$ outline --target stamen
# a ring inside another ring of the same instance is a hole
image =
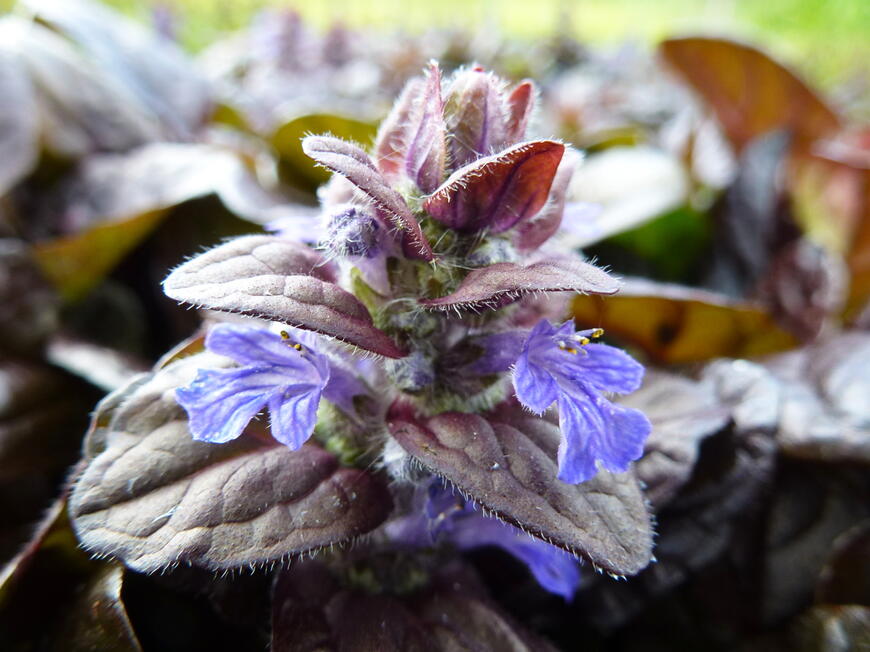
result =
[[[600,338],[604,333],[604,329],[600,328],[594,329],[575,334],[573,338],[581,347],[590,344],[593,339]]]
[[[283,330],[279,332],[282,340],[294,349],[301,352],[303,351],[303,347],[300,343],[293,341],[291,337],[287,331]]]
[[[578,349],[570,345],[563,341],[559,341],[558,344],[559,349],[567,352],[575,356],[578,352]]]

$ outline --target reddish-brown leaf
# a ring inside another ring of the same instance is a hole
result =
[[[458,170],[434,193],[424,203],[425,211],[444,224],[459,231],[475,231],[487,228],[495,233],[502,232],[537,214],[545,204],[565,148],[563,144],[552,141],[533,141],[516,145],[495,155],[480,159]]]
[[[796,150],[806,152],[814,141],[838,130],[841,124],[839,116],[792,72],[758,50],[729,40],[708,38],[682,38],[663,41],[660,47],[661,54],[701,95],[714,110],[728,137],[739,151],[756,137],[772,130],[786,128],[792,132]]]

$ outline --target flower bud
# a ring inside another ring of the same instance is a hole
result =
[[[377,220],[363,207],[347,204],[339,208],[328,221],[326,241],[322,244],[336,256],[351,256],[371,258],[377,254],[381,227]]]
[[[385,362],[385,368],[388,376],[393,384],[400,390],[411,393],[417,393],[430,386],[434,383],[435,377],[434,364],[421,350],[416,350],[404,358],[392,359]]]

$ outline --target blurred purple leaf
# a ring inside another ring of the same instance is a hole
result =
[[[781,387],[783,394],[779,419],[778,442],[785,454],[801,458],[829,462],[870,463],[870,372],[870,334],[859,332],[848,332],[837,335],[806,348],[771,358],[764,363]]]
[[[164,290],[171,298],[200,307],[255,316],[322,333],[342,340],[366,350],[394,358],[402,357],[403,353],[385,333],[375,327],[365,306],[355,297],[333,283],[330,268],[314,250],[298,243],[272,236],[247,236],[230,241],[194,258],[174,270],[164,282]]]
[[[701,443],[705,438],[716,433],[728,425],[731,411],[720,402],[709,386],[682,377],[648,369],[641,389],[619,400],[618,404],[640,410],[650,419],[653,429],[645,445],[643,457],[635,464],[635,472],[644,486],[644,492],[656,510],[660,509],[670,501],[690,478],[697,460]]]
[[[6,52],[0,49],[0,94],[4,99],[4,108],[0,115],[0,185],[0,198],[4,195],[22,179],[31,172],[36,165],[39,153],[38,141],[39,135],[38,107],[31,82],[25,70],[13,53]]]
[[[757,298],[766,305],[778,323],[804,341],[812,341],[825,332],[825,328],[835,321],[844,306],[848,282],[847,270],[842,258],[803,238],[785,246],[776,253],[758,287],[756,293]]]
[[[608,631],[633,623],[645,610],[665,603],[667,596],[679,587],[703,578],[708,570],[721,563],[731,570],[728,579],[746,594],[740,606],[740,617],[746,616],[757,623],[762,596],[756,585],[762,562],[758,557],[758,537],[762,536],[766,491],[772,480],[776,456],[775,435],[779,395],[777,384],[761,366],[741,360],[722,361],[710,365],[703,371],[700,384],[675,377],[664,382],[664,387],[675,383],[683,394],[694,395],[698,402],[689,399],[691,426],[686,418],[674,417],[688,428],[706,425],[714,431],[703,434],[704,428],[698,428],[693,444],[698,449],[694,460],[682,459],[690,468],[680,467],[680,486],[664,502],[653,484],[653,498],[656,502],[656,562],[627,583],[613,583],[595,579],[587,592],[580,592],[579,601],[591,624],[597,629]],[[650,446],[646,462],[643,457],[637,464],[638,476],[656,469],[657,447]],[[717,428],[723,409],[728,420],[726,427]],[[642,389],[638,394],[648,402],[653,398]],[[653,409],[651,416],[653,423],[661,419]],[[693,438],[680,433],[684,445]],[[670,405],[662,400],[661,413]],[[674,403],[679,415],[680,403]]]
[[[758,608],[760,622],[768,626],[781,622],[790,615],[811,604],[820,578],[831,555],[834,542],[857,524],[870,518],[870,483],[866,471],[845,465],[824,466],[805,461],[781,460],[772,485],[764,522],[763,541],[756,551],[762,561],[760,582],[764,588]],[[857,572],[860,567],[853,567],[852,571]]]
[[[117,80],[104,75],[96,65],[87,59],[66,39],[43,25],[12,15],[0,18],[0,49],[20,62],[33,87],[41,125],[39,138],[46,150],[61,158],[78,158],[95,151],[122,151],[160,138],[160,125],[156,118],[141,106]]]
[[[819,576],[815,591],[815,602],[826,604],[870,604],[870,520],[865,520],[838,536],[832,543],[829,556]]]
[[[87,414],[97,397],[93,390],[75,378],[43,363],[6,357],[0,360],[0,487],[0,560],[4,559],[31,534],[31,525],[56,496],[70,467],[77,459],[83,430],[86,426]]]
[[[12,239],[0,239],[0,320],[0,349],[18,354],[28,354],[37,351],[44,343],[47,337],[57,328],[59,321],[59,298],[40,271],[36,260],[23,242]]]
[[[0,572],[0,638],[8,650],[26,650],[33,649],[81,651],[103,649],[135,652],[141,650],[121,595],[124,572],[122,567],[92,560],[77,544],[69,522],[65,497],[60,497],[48,510],[25,546]]]
[[[846,269],[842,258],[803,237],[793,214],[792,205],[785,186],[785,168],[790,140],[786,132],[772,132],[750,142],[743,151],[737,176],[714,211],[717,229],[706,285],[731,296],[754,298],[764,304],[781,325],[805,341],[810,341],[820,334],[827,323],[844,305],[846,289]]]
[[[165,139],[191,139],[203,126],[212,108],[209,85],[194,64],[178,46],[168,40],[158,38],[136,23],[127,19],[98,3],[81,0],[69,0],[61,5],[47,0],[22,0],[21,4],[33,13],[37,19],[69,37],[91,60],[99,69],[102,75],[118,84],[146,111],[157,118],[163,125]]]
[[[779,131],[760,136],[749,144],[740,158],[737,176],[714,210],[716,232],[707,283],[711,288],[736,298],[745,296],[764,275],[777,251],[798,238],[800,233],[791,216],[785,194],[785,172],[784,165],[790,144],[789,133]]]
[[[120,154],[106,154],[90,157],[82,163],[45,197],[41,197],[38,206],[38,218],[53,225],[63,233],[75,233],[95,224],[128,220],[148,212],[170,208],[193,199],[215,194],[231,212],[258,225],[293,215],[299,208],[271,194],[259,184],[240,156],[225,148],[204,144],[154,143]]]
[[[121,565],[104,565],[81,587],[72,604],[66,605],[56,640],[55,649],[63,648],[72,652],[85,652],[91,650],[110,648],[119,652],[139,652],[143,649],[134,631],[121,595],[125,571]]]
[[[821,138],[840,128],[840,118],[826,103],[789,70],[762,52],[749,46],[725,39],[691,37],[663,41],[659,49],[666,61],[674,67],[711,106],[733,145],[740,151],[744,151],[750,141],[775,129],[787,129],[795,133],[796,145],[801,151],[809,150],[816,139]]]

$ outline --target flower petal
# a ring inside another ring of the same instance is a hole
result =
[[[644,414],[636,410],[618,406],[593,392],[576,389],[569,393],[563,393],[559,398],[559,421],[562,437],[558,452],[559,479],[567,483],[583,483],[597,474],[596,462],[601,461],[603,468],[613,472],[622,472],[627,470],[630,463],[641,456],[644,443],[651,431],[651,424]]]
[[[568,600],[572,599],[580,583],[581,576],[578,561],[574,556],[561,549],[542,541],[535,540],[518,529],[505,524],[501,538],[493,543],[523,562],[529,569],[541,587]]]
[[[268,365],[285,368],[296,377],[310,377],[317,372],[306,358],[278,335],[264,329],[225,324],[218,324],[211,329],[206,338],[205,345],[210,351],[230,358],[244,365]]]
[[[602,344],[591,343],[581,348],[577,355],[565,356],[564,375],[572,381],[587,383],[597,390],[625,394],[636,391],[640,387],[644,373],[644,367],[621,349]]]
[[[354,396],[369,394],[368,390],[364,383],[352,372],[340,365],[330,362],[329,379],[323,390],[323,397],[338,407],[347,414],[353,416],[357,415],[353,400]]]
[[[476,347],[480,347],[483,351],[479,357],[463,368],[464,372],[476,375],[488,375],[506,372],[514,365],[523,349],[523,345],[527,335],[526,331],[507,331],[473,338],[469,342]]]
[[[577,559],[569,553],[557,547],[530,536],[518,528],[493,517],[488,517],[476,512],[455,512],[450,522],[449,534],[446,538],[460,549],[468,550],[483,546],[496,546],[523,562],[543,588],[568,600],[572,598],[580,582],[580,573]]]
[[[201,369],[189,386],[176,389],[176,401],[188,412],[190,429],[194,439],[216,443],[224,443],[240,436],[250,420],[263,408],[275,390],[275,382],[282,377],[267,368],[247,367],[228,369]]]
[[[552,375],[542,368],[530,361],[528,354],[526,350],[517,360],[513,375],[513,383],[516,397],[525,407],[538,414],[542,413],[559,397],[558,386]]]
[[[317,421],[317,411],[322,392],[320,386],[291,386],[281,394],[272,397],[269,402],[271,432],[273,437],[293,450],[299,449],[312,435]]]
[[[581,579],[576,558],[562,549],[530,536],[518,528],[494,517],[487,517],[475,509],[473,502],[467,501],[441,480],[437,480],[430,485],[425,506],[425,513],[428,518],[428,527],[432,540],[442,539],[450,542],[463,551],[490,545],[501,548],[527,565],[534,577],[543,588],[568,600],[573,596]],[[424,539],[418,535],[418,540]]]

